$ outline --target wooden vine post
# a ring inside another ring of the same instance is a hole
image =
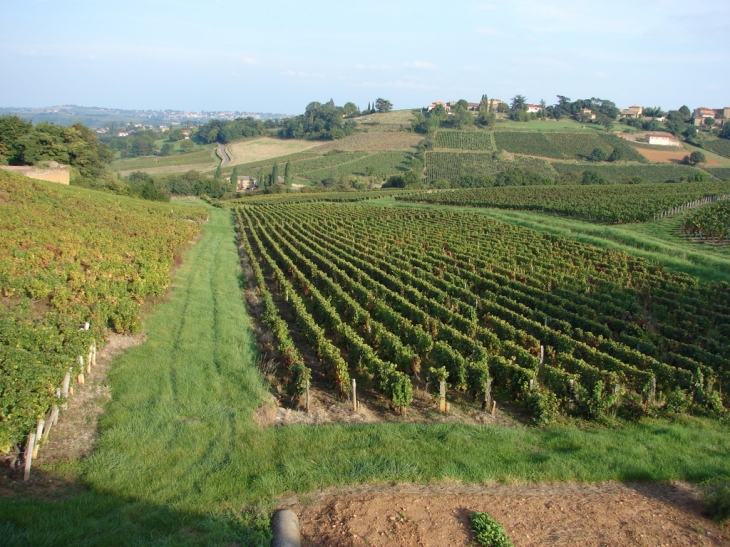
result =
[[[37,426],[35,436],[36,441],[35,441],[32,453],[32,458],[37,458],[39,446],[42,438],[45,424],[45,419],[41,419],[37,421]]]
[[[441,379],[439,389],[439,411],[444,414],[448,414],[448,405],[446,401],[446,382]]]
[[[354,412],[357,412],[359,408],[359,404],[357,399],[356,388],[356,379],[353,378],[351,381],[352,385],[352,407]]]
[[[31,470],[33,455],[35,448],[36,436],[36,432],[30,434],[26,448],[24,454],[24,460],[25,465],[24,470],[24,481],[29,480]]]
[[[485,386],[484,399],[482,405],[482,410],[485,411],[489,410],[491,399],[491,392],[492,378],[488,378]]]
[[[310,411],[310,380],[307,380],[306,385],[306,395],[305,404],[306,412],[309,413]]]

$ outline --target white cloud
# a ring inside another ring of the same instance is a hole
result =
[[[499,30],[487,27],[480,27],[475,29],[475,31],[479,34],[485,35],[486,36],[499,37],[503,36],[503,33]]]
[[[437,66],[432,63],[418,60],[414,61],[414,62],[402,64],[404,68],[409,68],[429,70],[434,70],[438,68]]]

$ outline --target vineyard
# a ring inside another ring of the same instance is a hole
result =
[[[490,151],[494,150],[491,134],[487,132],[482,132],[446,130],[441,130],[436,133],[435,141],[436,147],[441,148],[464,150],[485,151]]]
[[[727,243],[730,239],[730,200],[726,199],[725,200],[703,207],[687,216],[684,220],[681,229],[685,233],[695,237],[714,240]]]
[[[497,150],[503,150],[513,153],[538,156],[560,159],[566,157],[548,139],[543,133],[530,133],[497,131],[494,135]]]
[[[701,412],[721,412],[730,383],[730,286],[700,284],[688,275],[666,273],[660,266],[632,256],[472,215],[450,211],[397,209],[320,203],[300,205],[239,206],[236,210],[243,246],[252,264],[266,310],[263,318],[272,326],[286,369],[290,393],[302,394],[313,367],[321,367],[337,394],[349,393],[352,378],[403,414],[412,401],[414,389],[434,389],[445,380],[453,395],[485,406],[493,393],[522,405],[539,422],[549,422],[558,411],[590,420],[607,412],[642,413],[647,405],[670,410],[693,408]],[[297,330],[318,356],[318,362],[307,361],[289,333]],[[282,317],[295,317],[289,325]]]
[[[730,139],[725,139],[719,138],[713,140],[707,141],[703,143],[703,147],[716,153],[726,157],[730,157]]]
[[[599,149],[603,151],[607,159],[616,149],[620,150],[623,160],[646,162],[646,159],[624,140],[614,135],[608,134],[598,134],[592,133],[588,134],[578,133],[546,133],[545,137],[555,148],[563,154],[563,157],[571,159],[584,159],[590,156],[594,149]]]
[[[579,218],[602,223],[621,223],[650,221],[659,214],[684,204],[706,197],[726,194],[730,188],[728,183],[680,183],[676,184],[648,184],[595,186],[587,185],[573,186],[485,188],[477,189],[461,189],[437,193],[422,192],[396,197],[397,200],[435,204],[529,210]]]
[[[720,180],[726,181],[730,181],[730,167],[721,167],[719,168],[706,168],[705,170],[709,173],[714,177]]]
[[[523,157],[517,157],[512,160],[500,159],[495,159],[491,153],[467,152],[428,152],[425,157],[425,163],[426,181],[431,183],[439,179],[453,180],[462,175],[493,175],[513,167],[519,167],[529,169],[547,177],[556,178],[556,173],[548,161],[537,158]]]
[[[658,164],[641,165],[631,164],[583,163],[581,164],[557,162],[552,162],[552,166],[560,175],[572,175],[579,176],[587,170],[593,171],[612,183],[625,183],[637,178],[647,183],[692,181],[701,178],[704,172],[689,166],[680,165]]]
[[[53,405],[60,405],[58,391],[67,373],[73,378],[85,372],[84,362],[90,346],[102,340],[107,326],[118,332],[139,330],[139,308],[148,297],[163,295],[170,281],[169,273],[174,258],[199,231],[198,225],[188,220],[202,221],[207,217],[206,209],[175,204],[160,204],[34,181],[0,170],[0,226],[3,236],[0,240],[0,391],[4,403],[0,409],[0,452],[21,441]]]

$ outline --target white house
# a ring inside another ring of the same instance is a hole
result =
[[[680,147],[682,146],[681,142],[676,139],[673,135],[669,134],[648,134],[647,137],[648,142],[650,145],[671,146]]]

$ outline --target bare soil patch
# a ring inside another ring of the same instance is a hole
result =
[[[652,162],[659,163],[669,163],[680,164],[688,153],[685,149],[669,150],[659,150],[637,147],[636,150],[643,156]],[[721,166],[721,163],[712,157],[707,157],[704,165],[709,167],[714,166]]]
[[[568,484],[473,486],[450,485],[430,486],[403,485],[366,487],[330,490],[306,497],[282,499],[279,507],[289,508],[299,515],[304,547],[408,546],[431,547],[474,545],[468,516],[475,511],[489,512],[504,528],[516,547],[534,547],[550,545],[592,547],[627,546],[730,546],[730,531],[706,518],[702,512],[702,505],[692,487],[684,483],[662,484],[632,484],[607,483],[594,485]]]
[[[325,152],[333,150],[354,151],[375,151],[398,150],[408,150],[413,148],[421,141],[423,137],[416,134],[400,132],[391,133],[387,132],[374,132],[370,133],[359,133],[321,145],[313,149],[314,152]]]

